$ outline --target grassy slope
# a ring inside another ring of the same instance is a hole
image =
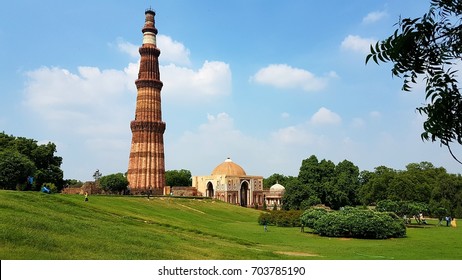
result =
[[[386,240],[362,240],[327,238],[300,232],[298,228],[284,228],[270,227],[266,234],[256,221],[260,212],[210,200],[190,200],[186,199],[123,197],[91,196],[89,202],[84,202],[82,196],[74,195],[50,195],[28,192],[0,191],[0,259],[462,259],[461,224],[457,229],[444,227],[409,228],[407,238]]]

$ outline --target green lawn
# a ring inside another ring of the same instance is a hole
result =
[[[286,228],[270,227],[267,233],[256,222],[261,211],[248,209],[211,200],[170,198],[152,198],[104,196],[90,196],[89,202],[84,202],[83,197],[78,195],[45,194],[32,192],[0,191],[1,220],[0,225],[0,259],[75,259],[79,260],[94,259],[124,260],[129,259],[269,259],[348,259],[355,260],[372,259],[376,260],[401,259],[433,260],[446,259],[462,259],[462,224],[457,228],[429,226],[422,228],[408,228],[406,238],[383,240],[367,240],[328,238],[300,232],[299,228]]]

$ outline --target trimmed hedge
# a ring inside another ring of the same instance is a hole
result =
[[[311,208],[302,213],[301,217],[300,215],[300,220],[302,225],[310,228],[314,228],[314,225],[317,220],[328,213],[327,209],[321,208]]]
[[[261,225],[267,224],[268,225],[275,225],[281,227],[297,227],[301,226],[300,216],[303,212],[299,210],[291,210],[287,211],[283,210],[279,210],[277,211],[265,212],[261,213],[257,222]]]
[[[323,213],[320,209],[309,209],[302,214],[303,223],[314,230],[314,232],[322,236],[337,237],[346,237],[370,239],[383,239],[395,237],[406,237],[406,228],[404,222],[396,214],[387,212],[379,212],[368,210],[346,207],[344,210],[328,212]]]

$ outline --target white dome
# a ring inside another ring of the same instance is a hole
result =
[[[281,185],[278,183],[274,184],[272,187],[271,185],[270,191],[273,192],[280,192],[285,190],[285,187]]]

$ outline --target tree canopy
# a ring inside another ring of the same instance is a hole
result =
[[[32,175],[36,169],[34,163],[28,158],[17,151],[10,151],[0,151],[0,184],[1,188],[8,189],[15,189],[19,183],[26,183],[28,176]]]
[[[462,44],[462,0],[431,0],[429,11],[419,18],[400,18],[397,24],[398,27],[391,36],[371,47],[370,53],[366,58],[366,64],[372,59],[375,63],[386,62],[394,63],[392,70],[392,75],[404,78],[403,91],[410,91],[413,84],[417,84],[419,75],[423,77],[426,83],[425,92],[425,103],[416,110],[427,118],[423,125],[422,139],[428,141],[439,141],[441,145],[446,146],[451,154],[458,162],[462,163],[451,150],[451,144],[455,142],[462,145],[462,98],[459,88],[456,67],[461,64]]]
[[[127,178],[122,173],[118,173],[116,174],[112,174],[105,176],[100,177],[99,180],[99,184],[101,188],[107,192],[117,193],[121,193],[126,190],[129,183],[128,182]]]
[[[180,170],[169,170],[165,172],[166,185],[171,187],[176,186],[191,186],[192,184],[192,176],[190,171],[188,170],[182,169]]]
[[[336,165],[330,160],[319,160],[313,155],[302,161],[298,177],[288,177],[281,175],[269,177],[288,178],[293,178],[284,182],[286,190],[283,199],[283,209],[287,210],[294,209],[306,209],[313,205],[322,204],[334,209],[339,209],[346,206],[369,205],[376,205],[381,201],[392,201],[402,205],[419,205],[427,215],[440,216],[442,212],[458,217],[462,216],[462,175],[448,174],[444,168],[435,166],[429,162],[411,163],[407,165],[405,170],[397,170],[384,166],[377,166],[374,171],[359,171],[358,167],[348,160],[341,161]],[[403,209],[398,213],[406,213]]]
[[[357,202],[356,191],[359,186],[359,169],[352,162],[345,160],[336,165],[332,161],[323,159],[320,162],[314,154],[308,158],[303,160],[299,172],[298,178],[287,182],[285,194],[283,198],[283,205],[284,209],[305,209],[310,206],[322,203],[332,208],[337,209],[346,205],[353,205]]]
[[[39,145],[36,140],[22,137],[17,137],[8,135],[3,132],[0,135],[0,188],[9,189],[34,190],[39,190],[42,185],[46,183],[55,184],[58,190],[62,189],[64,183],[63,178],[63,171],[61,170],[62,158],[55,155],[56,151],[56,145],[50,142]]]

